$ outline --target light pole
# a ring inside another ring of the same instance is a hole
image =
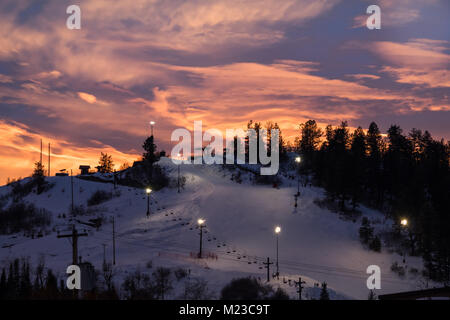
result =
[[[402,218],[404,219],[401,219],[400,223],[402,227],[406,229],[408,225],[408,220],[406,218]],[[403,249],[403,264],[407,263],[406,262],[406,250]]]
[[[73,183],[73,173],[71,168],[70,174],[71,176],[70,175],[71,183],[71,215],[74,216],[75,216],[74,207],[74,200]]]
[[[205,220],[200,218],[197,222],[199,226],[200,230],[200,242],[198,258],[201,259],[202,257],[202,229],[206,226],[204,225],[205,221]]]
[[[280,231],[281,233],[281,228],[280,226],[276,226],[275,228],[276,240],[276,272],[277,280],[279,277],[279,261],[278,256],[279,256],[278,252],[279,252],[278,246],[279,240],[278,241],[279,235]]]
[[[301,158],[302,157],[298,156],[295,159],[296,164],[297,162],[297,171],[298,183],[297,196],[301,195],[300,194],[300,171],[299,173]]]
[[[150,215],[150,193],[153,191],[149,188],[146,189],[147,199],[147,219]]]
[[[150,121],[151,131],[151,135],[153,138],[153,130],[155,123],[155,121]]]
[[[178,153],[178,157],[180,161],[180,163],[178,165],[178,177],[177,181],[178,189],[178,193],[180,193],[180,168],[181,162],[182,158],[181,160],[181,155],[182,154]]]

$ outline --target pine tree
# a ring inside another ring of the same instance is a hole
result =
[[[6,274],[5,270],[6,269],[2,268],[2,272],[0,278],[0,300],[4,300],[6,297],[7,291]]]
[[[41,162],[35,162],[35,167],[32,176],[33,177],[33,181],[37,187],[37,194],[41,194],[43,190],[44,184],[45,186],[44,167]]]
[[[263,137],[261,137],[261,132],[262,126],[260,122],[255,122],[254,125],[253,129],[255,130],[256,134],[256,149],[257,153],[256,160],[257,163],[260,163],[260,155],[259,157],[260,151],[260,144],[259,140]]]
[[[144,152],[143,156],[143,160],[150,164],[151,165],[157,161],[156,152],[157,147],[154,143],[154,138],[153,136],[149,136],[145,141],[143,145]]]
[[[330,299],[327,287],[327,283],[325,282],[323,282],[321,286],[320,299],[321,300],[330,300]]]
[[[246,163],[249,163],[250,141],[250,139],[253,139],[252,135],[251,135],[249,130],[252,129],[253,129],[253,120],[250,120],[247,124],[247,134],[246,134],[244,143],[245,145],[245,159]],[[224,162],[225,164],[225,161]]]
[[[348,178],[352,169],[350,164],[348,150],[350,143],[350,137],[347,122],[342,122],[341,125],[333,129],[331,126],[327,127],[327,144],[324,150],[326,157],[325,165],[328,171],[326,177],[326,185],[328,188],[332,200],[337,197],[339,200],[339,207],[342,212],[345,212],[345,202],[350,192],[350,186],[351,184]]]
[[[57,299],[59,295],[59,291],[58,286],[57,279],[51,269],[47,270],[47,275],[46,279],[44,292],[47,299]]]
[[[308,155],[316,150],[320,142],[320,140],[323,134],[322,130],[316,124],[315,120],[309,120],[304,123],[300,124],[301,137],[299,141],[298,150],[303,154]]]
[[[367,142],[367,151],[368,155],[367,164],[367,179],[365,185],[367,191],[368,191],[370,199],[374,202],[375,207],[379,208],[383,201],[383,192],[381,169],[381,159],[382,137],[379,129],[376,123],[372,122],[369,126],[366,138]]]
[[[99,160],[98,171],[102,173],[109,173],[113,172],[114,164],[112,158],[112,156],[102,152]]]
[[[281,161],[285,160],[287,158],[287,154],[286,143],[283,138],[281,129],[277,123],[275,123],[273,129],[274,129],[278,130],[279,136],[279,156]]]
[[[356,205],[361,199],[363,194],[363,190],[361,187],[364,183],[366,179],[366,151],[367,153],[366,137],[361,127],[358,127],[352,135],[352,140],[350,150],[350,156],[351,168],[353,169],[349,171],[350,194],[351,193],[353,209],[355,209]]]
[[[40,162],[35,162],[35,165],[34,170],[32,176],[36,178],[40,177],[44,177],[44,167],[42,163]]]
[[[380,252],[381,250],[381,241],[379,237],[377,236],[376,236],[370,241],[369,245],[369,249],[370,249],[376,252]]]
[[[21,270],[20,279],[19,295],[21,299],[28,299],[30,298],[32,293],[32,289],[30,277],[30,267],[28,261],[23,261]]]

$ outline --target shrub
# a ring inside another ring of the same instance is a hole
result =
[[[125,293],[125,297],[130,300],[152,300],[156,299],[156,290],[151,280],[149,275],[141,273],[140,271],[136,271],[136,272],[127,276],[122,285],[122,289],[123,289]]]
[[[171,275],[171,269],[162,267],[158,267],[152,274],[154,279],[155,287],[157,293],[157,297],[163,300],[165,299],[166,294],[170,292],[173,288],[172,286]]]
[[[247,278],[241,278],[233,280],[222,289],[221,294],[221,300],[265,300],[278,299],[282,297],[287,297],[287,294],[282,294],[282,291],[276,290],[279,292],[274,292],[273,288],[269,285],[264,285],[259,282],[254,278],[249,277]]]
[[[391,266],[390,270],[396,273],[400,276],[403,277],[405,274],[405,268],[402,266],[398,265],[397,261],[396,263],[395,261]]]
[[[179,268],[174,271],[175,278],[176,276],[177,281],[181,281],[180,280],[187,277],[188,273],[185,269],[181,268]]]
[[[362,220],[361,226],[359,230],[359,234],[361,242],[364,244],[368,244],[371,239],[372,239],[373,233],[373,227],[370,226],[370,223],[367,217],[363,217]]]
[[[369,245],[369,249],[374,250],[372,251],[380,252],[381,250],[381,242],[379,237],[377,236],[376,236],[370,241]]]
[[[42,228],[50,225],[52,220],[51,214],[46,209],[38,209],[32,204],[28,204],[24,202],[17,203],[13,203],[8,209],[0,211],[0,234],[10,234],[24,231],[29,232],[37,228]]]
[[[183,298],[186,300],[205,300],[210,299],[213,297],[213,293],[209,291],[206,280],[198,279],[193,279],[195,280],[187,281],[185,283],[185,295]]]
[[[92,195],[87,201],[87,205],[90,206],[92,206],[100,204],[109,200],[112,198],[112,194],[109,192],[102,190],[96,190]]]
[[[255,183],[257,184],[272,185],[276,185],[278,186],[282,184],[282,180],[277,176],[279,175],[264,175],[256,174],[254,178]]]

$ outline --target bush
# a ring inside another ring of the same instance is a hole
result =
[[[279,186],[282,184],[282,180],[277,176],[279,175],[264,175],[256,174],[254,178],[254,180],[256,184],[271,185],[275,185]]]
[[[159,190],[169,185],[169,179],[164,172],[161,167],[157,165],[153,165],[153,169],[152,173],[151,184],[154,190]],[[180,181],[181,184],[183,182],[182,186],[184,186],[185,179],[184,181]]]
[[[279,288],[276,293],[270,285],[264,285],[259,282],[254,278],[241,278],[232,280],[229,284],[224,287],[221,292],[221,300],[268,300],[284,298],[288,297],[286,293]]]
[[[88,206],[92,206],[100,204],[109,200],[113,198],[112,193],[102,190],[97,190],[97,191],[93,193],[91,197],[87,200],[87,204]]]
[[[367,217],[363,217],[362,220],[361,226],[359,230],[359,234],[361,242],[364,244],[368,244],[371,239],[372,239],[373,233],[374,228],[370,226],[370,223]]]
[[[181,268],[179,268],[174,271],[175,278],[176,276],[177,281],[181,281],[180,280],[187,277],[188,273],[185,269]]]
[[[24,231],[29,232],[35,230],[35,228],[42,228],[50,225],[52,220],[51,213],[44,209],[38,209],[32,204],[28,204],[24,202],[20,202],[18,203],[13,203],[8,209],[0,211],[0,234],[10,234]]]
[[[380,252],[381,250],[381,242],[379,237],[377,236],[376,236],[370,241],[369,245],[369,249],[374,250],[372,251]]]
[[[36,187],[36,194],[40,194],[49,190],[55,185],[45,181],[44,177],[37,176],[31,178],[27,181],[23,182],[24,181],[16,181],[11,183],[12,190],[11,193],[13,197],[14,201],[18,201],[32,192]]]
[[[152,300],[156,299],[156,290],[151,280],[149,275],[143,274],[139,271],[136,272],[127,276],[122,285],[122,289],[123,289],[125,293],[125,297],[130,300]]]
[[[184,300],[204,300],[211,299],[214,295],[209,291],[206,280],[198,279],[193,279],[195,280],[185,282],[185,293]]]
[[[157,297],[160,299],[164,300],[167,293],[168,293],[173,289],[172,285],[171,276],[171,269],[162,267],[158,267],[152,274],[154,279],[155,286],[154,286],[157,293]]]
[[[403,277],[405,274],[405,268],[402,266],[398,265],[397,261],[396,263],[395,261],[391,266],[390,270],[396,273],[400,276]]]

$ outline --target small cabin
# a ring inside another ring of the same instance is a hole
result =
[[[80,174],[82,175],[86,175],[89,174],[90,166],[88,165],[80,165],[79,168],[81,172]]]

